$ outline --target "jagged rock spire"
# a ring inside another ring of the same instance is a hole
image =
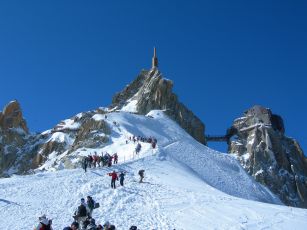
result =
[[[121,110],[128,111],[132,108],[131,112],[145,115],[152,110],[163,110],[171,118],[175,121],[193,137],[198,141],[205,144],[205,126],[197,116],[180,102],[177,96],[173,91],[173,83],[171,80],[165,79],[154,64],[153,67],[150,71],[143,70],[134,81],[125,87],[124,90],[114,95],[110,109],[111,110]],[[134,103],[134,106],[130,103]]]
[[[257,105],[247,110],[241,118],[235,119],[229,133],[235,137],[230,141],[228,151],[236,156],[245,170],[259,182],[267,187],[274,193],[287,205],[298,207],[307,208],[307,159],[304,154],[298,143],[295,139],[285,136],[285,129],[283,120],[281,116],[272,113],[270,109]]]
[[[158,66],[158,59],[156,55],[156,49],[154,46],[154,55],[152,59],[152,68],[157,68]]]

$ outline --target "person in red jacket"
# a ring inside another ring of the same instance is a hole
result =
[[[115,181],[118,180],[118,177],[116,172],[114,170],[113,172],[108,174],[110,177],[111,175],[111,188],[114,188],[115,190],[116,186]]]

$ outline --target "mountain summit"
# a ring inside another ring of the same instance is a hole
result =
[[[118,110],[136,113],[145,115],[152,110],[162,110],[171,118],[175,121],[187,132],[198,141],[205,144],[205,126],[199,118],[183,104],[179,102],[177,95],[172,92],[173,84],[171,80],[164,78],[158,67],[158,60],[156,54],[156,49],[154,49],[154,55],[152,61],[152,67],[150,71],[142,70],[141,72],[134,81],[124,88],[124,90],[114,95],[112,102],[111,110]]]

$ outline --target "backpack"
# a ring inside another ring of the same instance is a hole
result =
[[[78,217],[82,217],[87,216],[87,211],[85,206],[84,205],[80,205],[78,208],[77,215]]]
[[[129,230],[137,230],[137,226],[131,226]]]
[[[144,172],[144,170],[139,170],[138,174],[141,176],[143,176]]]
[[[95,209],[100,207],[100,204],[99,203],[95,203],[94,208]]]

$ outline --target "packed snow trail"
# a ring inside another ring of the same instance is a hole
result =
[[[93,216],[99,224],[107,220],[116,225],[119,230],[128,228],[132,225],[136,225],[141,229],[214,229],[291,229],[304,229],[307,223],[307,211],[303,209],[290,208],[285,206],[268,204],[237,198],[223,193],[208,185],[194,172],[169,159],[161,160],[157,157],[151,156],[134,162],[116,166],[111,168],[92,169],[85,173],[80,169],[41,173],[29,176],[18,176],[0,180],[0,205],[2,216],[0,223],[0,229],[32,229],[37,222],[37,217],[41,214],[45,213],[53,219],[54,230],[60,230],[72,222],[72,216],[79,203],[81,198],[90,195],[102,206],[93,212]],[[106,174],[114,169],[127,171],[125,186],[114,189],[110,189],[110,177]],[[137,173],[140,168],[145,168],[145,183],[138,183],[139,178]]]

